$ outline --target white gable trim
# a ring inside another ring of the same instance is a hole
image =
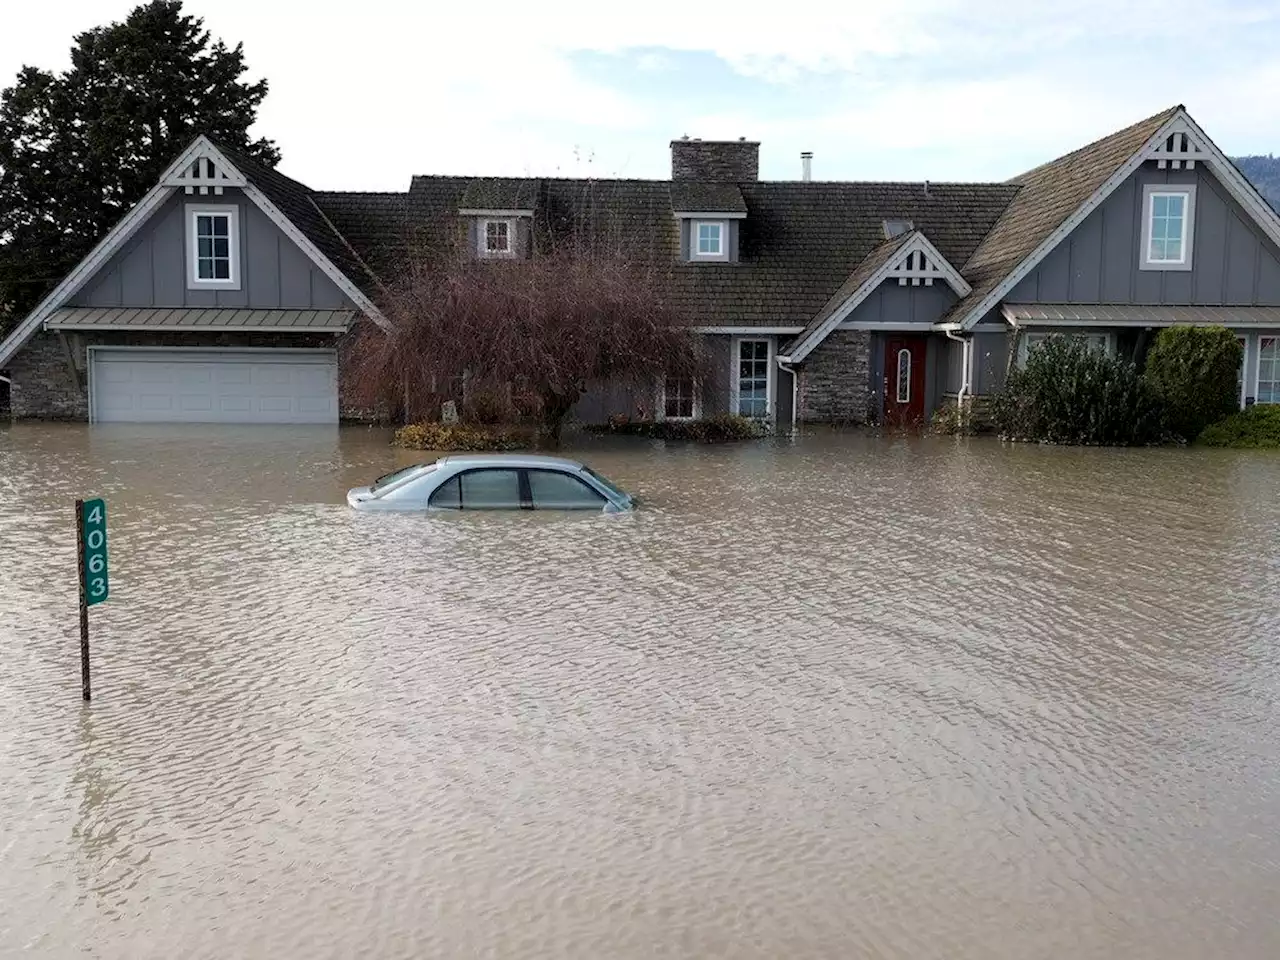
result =
[[[959,297],[967,296],[971,291],[971,287],[922,232],[917,231],[897,251],[842,303],[819,327],[796,343],[788,356],[778,358],[780,362],[789,364],[800,363],[852,314],[855,309],[886,280],[897,279],[900,285],[931,285],[936,278],[947,282]],[[920,330],[928,329],[928,324],[919,324]]]
[[[970,330],[1006,296],[1098,207],[1148,160],[1156,160],[1161,166],[1184,163],[1191,169],[1197,161],[1205,163],[1233,197],[1272,241],[1280,247],[1280,218],[1258,192],[1186,112],[1180,108],[1147,142],[987,295],[960,320],[961,329]]]
[[[194,140],[164,172],[157,183],[99,242],[0,344],[0,368],[4,367],[38,331],[50,314],[63,305],[104,266],[179,188],[193,194],[198,190],[218,192],[228,186],[241,187],[246,195],[371,319],[387,330],[391,326],[366,295],[300,232],[297,227],[236,169],[207,138],[202,135]]]

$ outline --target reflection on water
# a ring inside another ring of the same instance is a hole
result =
[[[1280,457],[1209,452],[1073,450],[825,435],[785,443],[706,449],[600,444],[578,452],[646,504],[630,517],[354,515],[343,506],[344,490],[412,459],[376,430],[0,427],[0,955],[134,957],[1118,957],[1271,957],[1280,953],[1275,893],[1280,887]],[[94,493],[110,502],[113,600],[93,610],[96,699],[87,712],[79,701],[72,499]]]

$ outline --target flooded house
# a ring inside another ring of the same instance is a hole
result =
[[[686,322],[705,338],[710,372],[698,381],[671,379],[654,384],[651,408],[658,417],[697,417],[724,411],[778,423],[921,420],[943,405],[978,406],[1042,338],[1070,332],[1104,350],[1141,360],[1156,331],[1173,324],[1222,324],[1237,332],[1245,347],[1240,379],[1240,404],[1280,402],[1280,218],[1181,105],[1173,107],[1003,183],[823,181],[812,176],[812,155],[802,156],[796,181],[759,180],[759,142],[672,140],[670,180],[414,176],[404,193],[317,191],[201,137],[189,145],[151,190],[0,344],[0,369],[10,381],[12,417],[130,422],[333,423],[357,412],[345,387],[345,350],[359,324],[389,325],[378,301],[414,257],[458,243],[479,259],[531,258],[565,227],[623,239],[666,269],[672,296]],[[575,414],[588,422],[626,411],[634,399],[602,387],[582,399]]]

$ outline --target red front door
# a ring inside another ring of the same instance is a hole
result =
[[[891,334],[886,337],[884,363],[884,421],[887,425],[902,426],[921,423],[925,415],[925,367],[927,338],[921,335]]]

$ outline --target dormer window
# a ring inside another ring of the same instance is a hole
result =
[[[482,256],[496,257],[512,255],[514,249],[513,243],[514,225],[511,220],[486,220],[481,222],[480,239],[480,252]]]
[[[1141,258],[1141,269],[1148,270],[1186,271],[1191,269],[1195,202],[1195,185],[1147,185],[1144,190],[1144,213]]]
[[[188,284],[190,288],[208,288],[239,289],[238,210],[237,206],[188,205]]]
[[[729,259],[729,234],[727,221],[709,220],[693,220],[690,234],[691,248],[691,259],[724,261]]]
[[[697,227],[697,254],[701,256],[716,257],[723,255],[723,224],[716,222],[698,222]]]

